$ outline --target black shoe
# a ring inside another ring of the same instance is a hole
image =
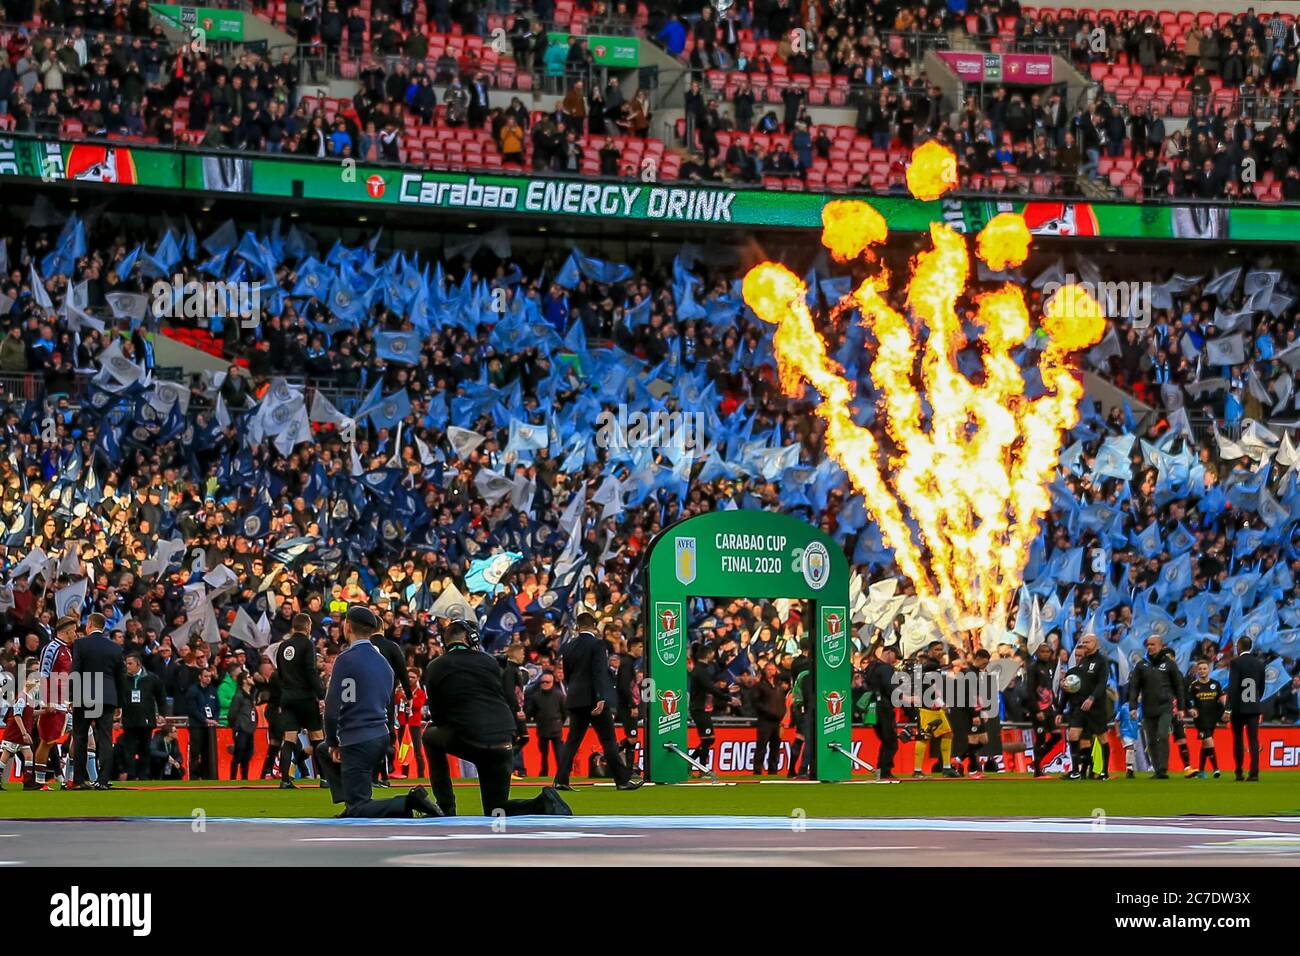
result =
[[[942,774],[943,778],[960,778],[962,775],[956,769],[949,767],[943,769]]]
[[[1104,772],[1094,778],[1100,781],[1107,781],[1111,780],[1109,772]]]
[[[1259,782],[1260,778],[1258,772],[1252,772],[1247,776],[1246,781],[1249,782]]]
[[[281,778],[279,785],[279,789],[285,790],[298,789],[291,779]]]
[[[1066,780],[1082,780],[1082,773],[1076,769],[1067,773],[1061,774],[1061,779]]]
[[[568,783],[555,783],[551,789],[558,791],[569,792],[574,792],[574,788]]]
[[[391,784],[386,780],[373,781],[372,788],[379,789],[391,789]]]
[[[639,776],[633,776],[626,781],[616,785],[616,790],[636,790],[641,788],[644,784],[644,779]]]
[[[100,791],[107,791],[113,789],[111,782],[97,782],[88,788]]]
[[[406,797],[406,809],[419,814],[424,817],[442,817],[443,813],[439,806],[430,799],[426,787],[415,787],[409,791]]]
[[[24,779],[22,787],[23,791],[39,791],[42,786],[33,780],[29,781]]]
[[[1135,779],[1135,772],[1131,769],[1127,769],[1125,775],[1126,779]]]
[[[573,816],[571,809],[554,787],[543,787],[540,794],[545,810],[546,815],[567,816]]]
[[[892,772],[885,772],[883,771],[878,774],[877,779],[882,780],[888,780],[897,779]]]
[[[1163,772],[1158,772],[1153,774],[1151,779],[1160,780],[1165,780],[1169,779],[1168,774]]]

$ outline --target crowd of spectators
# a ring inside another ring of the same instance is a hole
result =
[[[135,387],[113,406],[127,417],[116,430],[76,368],[104,379],[103,354],[109,344],[139,367],[153,362],[149,325],[107,318],[106,295],[149,290],[132,234],[108,220],[90,224],[86,253],[32,289],[31,277],[57,245],[51,230],[5,241],[3,371],[42,377],[51,402],[11,400],[0,431],[4,566],[13,603],[1,617],[7,667],[48,640],[57,595],[78,579],[93,580],[84,607],[106,613],[121,638],[160,671],[174,701],[194,682],[232,691],[251,678],[253,691],[267,678],[259,644],[237,626],[237,611],[267,616],[272,640],[298,611],[310,613],[325,662],[338,645],[338,607],[360,599],[375,605],[414,669],[440,651],[437,602],[456,588],[484,620],[509,601],[522,623],[516,632],[484,631],[489,648],[521,655],[531,683],[554,670],[565,609],[594,609],[614,652],[632,660],[640,625],[635,563],[655,532],[679,518],[733,506],[793,511],[833,533],[866,581],[898,576],[848,481],[832,467],[819,491],[823,428],[806,401],[784,397],[771,356],[771,330],[734,302],[735,273],[688,249],[672,267],[646,254],[625,267],[597,261],[576,274],[558,261],[512,260],[482,250],[475,259],[437,262],[435,300],[481,285],[504,289],[505,311],[436,323],[422,332],[413,363],[385,360],[382,336],[416,330],[410,309],[377,292],[356,321],[339,322],[329,302],[299,285],[317,261],[302,231],[274,266],[282,305],[249,334],[231,334],[224,343],[235,363],[224,378],[189,382],[181,421],[153,406],[178,399]],[[1089,615],[1112,656],[1134,639],[1157,605],[1186,631],[1179,666],[1208,653],[1218,669],[1232,652],[1221,638],[1250,606],[1232,607],[1229,579],[1252,576],[1252,598],[1276,601],[1274,629],[1260,646],[1293,671],[1297,555],[1283,525],[1261,533],[1258,501],[1241,490],[1258,481],[1299,518],[1294,480],[1256,469],[1257,458],[1173,423],[1131,422],[1120,409],[1103,418],[1088,403],[1080,426],[1069,435],[1051,510],[1027,575],[1036,593],[1062,610],[1047,638],[1067,652]],[[694,461],[680,481],[664,449],[629,463],[605,447],[576,456],[544,446],[525,457],[511,439],[515,419],[548,429],[559,420],[581,424],[612,402],[655,400],[654,380],[669,387],[664,403],[705,414],[724,459]],[[692,640],[714,647],[732,678],[717,712],[746,717],[747,688],[770,662],[787,678],[796,671],[804,629],[794,605],[700,601],[692,607]],[[362,415],[353,443],[313,410],[310,434],[284,451],[249,432],[286,375],[332,393],[405,394],[410,410],[382,426]],[[1174,293],[1178,308],[1158,310],[1149,332],[1120,325],[1121,353],[1092,356],[1123,385],[1165,385],[1165,350],[1186,329],[1194,346],[1215,317],[1202,294],[1207,275]],[[1224,372],[1248,391],[1251,366],[1265,383],[1290,367],[1277,359],[1295,335],[1292,303],[1251,331],[1251,359]],[[202,580],[190,564],[194,548],[204,548],[206,569],[227,566],[237,580],[206,591],[216,628],[201,641],[186,588]],[[778,433],[798,445],[798,465],[770,478],[738,449],[751,437]],[[556,562],[570,541],[561,519],[576,499],[582,576],[560,604],[540,599],[557,588]],[[520,555],[495,595],[467,580],[475,563],[504,551]],[[1192,537],[1193,581],[1177,591],[1148,591],[1187,548],[1173,544],[1181,529]],[[1258,304],[1259,279],[1215,293],[1223,311]],[[354,270],[381,285],[384,256],[364,245],[348,253]],[[1163,459],[1139,445],[1098,473],[1113,441],[1162,436]],[[69,560],[13,571],[36,548],[59,553],[73,539],[83,543]],[[174,536],[189,548],[150,571],[143,566]],[[1080,547],[1091,558],[1074,576],[1061,573],[1060,555]],[[392,474],[385,500],[370,496],[358,476]],[[1000,657],[1024,651],[1013,607]],[[1293,690],[1275,700],[1273,716],[1294,720]],[[844,330],[821,303],[817,318],[835,342]],[[209,252],[198,249],[175,267],[188,276]],[[81,507],[91,471],[101,492],[93,507]],[[1270,305],[1290,287],[1279,274],[1268,286]],[[1190,462],[1185,480],[1170,477],[1174,458]],[[874,634],[854,638],[858,667]],[[84,281],[77,309],[57,308]],[[250,531],[247,519],[264,512],[262,531]],[[681,283],[699,285],[688,308]],[[389,514],[410,525],[390,534]],[[76,316],[104,315],[105,329]]]

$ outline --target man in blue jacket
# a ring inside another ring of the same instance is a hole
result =
[[[325,701],[325,747],[315,753],[321,774],[329,784],[334,802],[346,805],[342,817],[412,818],[417,813],[427,816],[442,815],[423,787],[412,788],[406,795],[382,800],[372,799],[372,773],[389,746],[388,707],[394,688],[393,669],[370,639],[382,629],[378,618],[365,606],[354,606],[346,613],[342,631],[348,646],[335,660]]]

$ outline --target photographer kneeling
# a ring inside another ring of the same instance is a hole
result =
[[[538,796],[528,800],[509,800],[516,728],[515,701],[506,699],[501,670],[494,658],[478,649],[477,633],[462,621],[450,624],[444,637],[446,652],[429,663],[423,676],[430,722],[423,736],[434,798],[445,816],[455,816],[455,797],[448,764],[448,755],[471,761],[477,768],[484,815],[491,815],[499,809],[507,816],[530,815],[571,815],[571,810],[553,787],[544,787]]]

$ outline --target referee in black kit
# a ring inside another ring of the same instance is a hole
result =
[[[412,788],[406,795],[382,800],[372,799],[372,774],[390,744],[390,733],[387,715],[394,679],[392,668],[370,639],[382,626],[371,610],[357,605],[348,610],[343,623],[343,635],[348,644],[334,662],[325,701],[325,747],[317,748],[316,759],[322,775],[329,784],[334,802],[345,804],[344,817],[412,818],[417,812],[425,816],[441,816],[423,787]]]
[[[573,815],[571,810],[554,788],[544,787],[538,796],[528,800],[509,800],[514,754],[516,701],[504,692],[501,669],[494,657],[479,650],[477,632],[464,622],[452,622],[443,637],[446,652],[429,663],[423,676],[430,722],[422,737],[428,762],[431,784],[439,808],[446,817],[456,815],[455,797],[447,757],[453,756],[472,762],[477,770],[484,815]]]

